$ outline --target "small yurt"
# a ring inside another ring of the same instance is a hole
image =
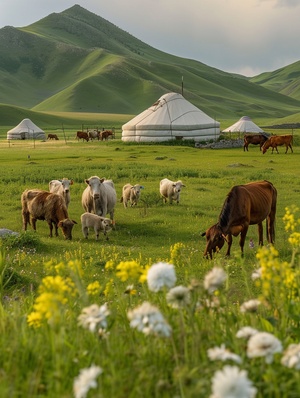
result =
[[[223,132],[228,132],[235,133],[233,132],[250,133],[261,133],[264,131],[252,121],[250,117],[246,116],[244,116],[241,118],[235,123],[221,132],[225,133]]]
[[[46,138],[45,132],[32,122],[30,119],[26,118],[21,121],[17,126],[7,132],[7,139],[9,140],[20,139],[24,140],[25,139],[45,140]]]
[[[181,94],[173,93],[167,93],[159,98],[153,105],[122,126],[122,141],[149,142],[158,142],[174,140],[192,140],[196,141],[217,140],[220,134],[220,123],[214,120],[184,98]]]

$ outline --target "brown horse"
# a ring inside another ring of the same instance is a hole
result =
[[[242,185],[234,186],[228,194],[223,205],[219,218],[218,223],[209,228],[206,232],[202,233],[202,236],[206,236],[206,247],[204,252],[204,256],[212,258],[212,253],[221,249],[226,241],[228,245],[226,256],[229,256],[232,243],[232,235],[237,237],[240,233],[240,239],[239,244],[243,255],[244,244],[249,225],[258,225],[259,245],[263,245],[263,228],[262,223],[266,218],[266,229],[268,242],[273,244],[275,239],[275,221],[277,197],[277,191],[273,184],[267,181],[259,181]]]

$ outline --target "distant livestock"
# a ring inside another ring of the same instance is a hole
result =
[[[288,149],[289,148],[290,148],[292,153],[293,153],[292,145],[291,145],[293,137],[292,135],[281,135],[277,136],[273,136],[269,137],[267,141],[264,144],[262,148],[263,154],[271,147],[272,147],[272,155],[275,148],[278,154],[279,153],[277,147],[278,146],[280,146],[285,145],[286,147],[285,155],[287,153]]]
[[[68,208],[70,201],[70,186],[74,184],[73,180],[70,180],[66,178],[61,179],[63,180],[53,180],[49,182],[49,190],[51,193],[55,193],[60,194],[64,198],[67,208]]]
[[[88,143],[89,139],[89,137],[87,132],[77,131],[76,135],[76,139],[79,141],[81,138],[84,142],[85,139]]]
[[[124,185],[122,191],[121,203],[123,202],[124,207],[127,208],[129,201],[131,207],[136,206],[140,198],[141,191],[144,187],[138,184],[132,185],[128,183],[129,184]]]
[[[99,142],[100,136],[100,132],[97,130],[89,130],[88,133],[89,139],[92,140],[97,139]]]
[[[247,150],[248,152],[248,148],[249,144],[258,145],[259,145],[260,149],[260,151],[263,145],[267,140],[268,139],[267,135],[263,134],[245,134],[244,137],[244,147],[243,145],[244,151]]]
[[[113,137],[114,134],[112,130],[105,130],[101,132],[100,133],[100,139],[101,141],[105,140],[109,140],[107,139],[111,136]]]
[[[236,236],[240,235],[239,245],[243,256],[243,251],[245,240],[249,225],[258,225],[259,245],[263,245],[263,228],[262,223],[266,218],[266,232],[268,242],[273,244],[275,239],[275,221],[277,197],[277,191],[271,182],[265,181],[259,181],[241,185],[235,186],[231,189],[226,198],[217,223],[201,234],[206,237],[206,247],[204,252],[204,256],[212,258],[212,254],[220,250],[226,241],[228,245],[226,256],[229,256],[232,243],[232,235]]]
[[[163,198],[165,204],[166,203],[168,199],[170,204],[175,200],[177,204],[179,204],[180,198],[180,194],[182,187],[186,187],[185,186],[180,180],[176,182],[174,182],[166,178],[160,181],[160,193]]]
[[[50,232],[49,236],[53,237],[53,223],[55,228],[55,235],[58,236],[58,228],[61,228],[65,239],[72,239],[72,231],[74,224],[77,224],[76,221],[69,219],[68,212],[65,202],[62,196],[42,190],[35,189],[31,190],[26,190],[22,193],[21,198],[22,210],[23,228],[26,232],[27,228],[27,224],[31,224],[34,231],[36,231],[36,220],[45,220],[48,224]]]
[[[97,176],[93,176],[88,179],[84,180],[87,185],[82,195],[82,205],[85,212],[93,213],[99,216],[105,217],[109,212],[111,220],[114,220],[114,209],[117,201],[117,197],[115,188],[113,182],[104,178],[100,178]]]
[[[95,233],[95,239],[98,240],[99,236],[100,231],[101,232],[106,236],[106,240],[110,239],[107,237],[107,233],[112,229],[112,220],[108,218],[102,217],[95,214],[89,213],[87,212],[81,215],[81,217],[82,233],[87,240],[88,236],[90,227],[91,228],[93,228]]]
[[[55,134],[48,134],[47,139],[50,140],[59,140],[58,136]]]

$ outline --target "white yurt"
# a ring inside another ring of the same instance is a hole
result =
[[[7,132],[7,138],[8,140],[19,139],[32,139],[45,140],[46,138],[45,132],[32,122],[30,119],[26,118],[21,121],[17,126]]]
[[[181,94],[173,93],[167,93],[159,98],[153,105],[122,126],[122,141],[149,142],[159,142],[173,140],[192,140],[196,141],[217,140],[220,134],[220,123],[214,120],[184,98]]]
[[[261,133],[264,131],[252,121],[250,117],[246,116],[243,116],[235,123],[221,132],[231,132],[254,133]]]

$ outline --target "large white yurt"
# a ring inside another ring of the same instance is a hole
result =
[[[153,105],[122,126],[122,141],[149,142],[159,142],[173,140],[192,140],[196,141],[217,140],[220,134],[220,123],[214,120],[184,98],[181,94],[173,93],[167,93],[159,98]]]
[[[45,132],[32,122],[30,119],[26,118],[21,121],[17,126],[7,132],[7,138],[8,140],[19,139],[26,139],[45,140],[46,138]]]
[[[252,133],[261,133],[264,131],[252,121],[250,117],[246,116],[243,116],[235,123],[221,132],[233,132]]]

